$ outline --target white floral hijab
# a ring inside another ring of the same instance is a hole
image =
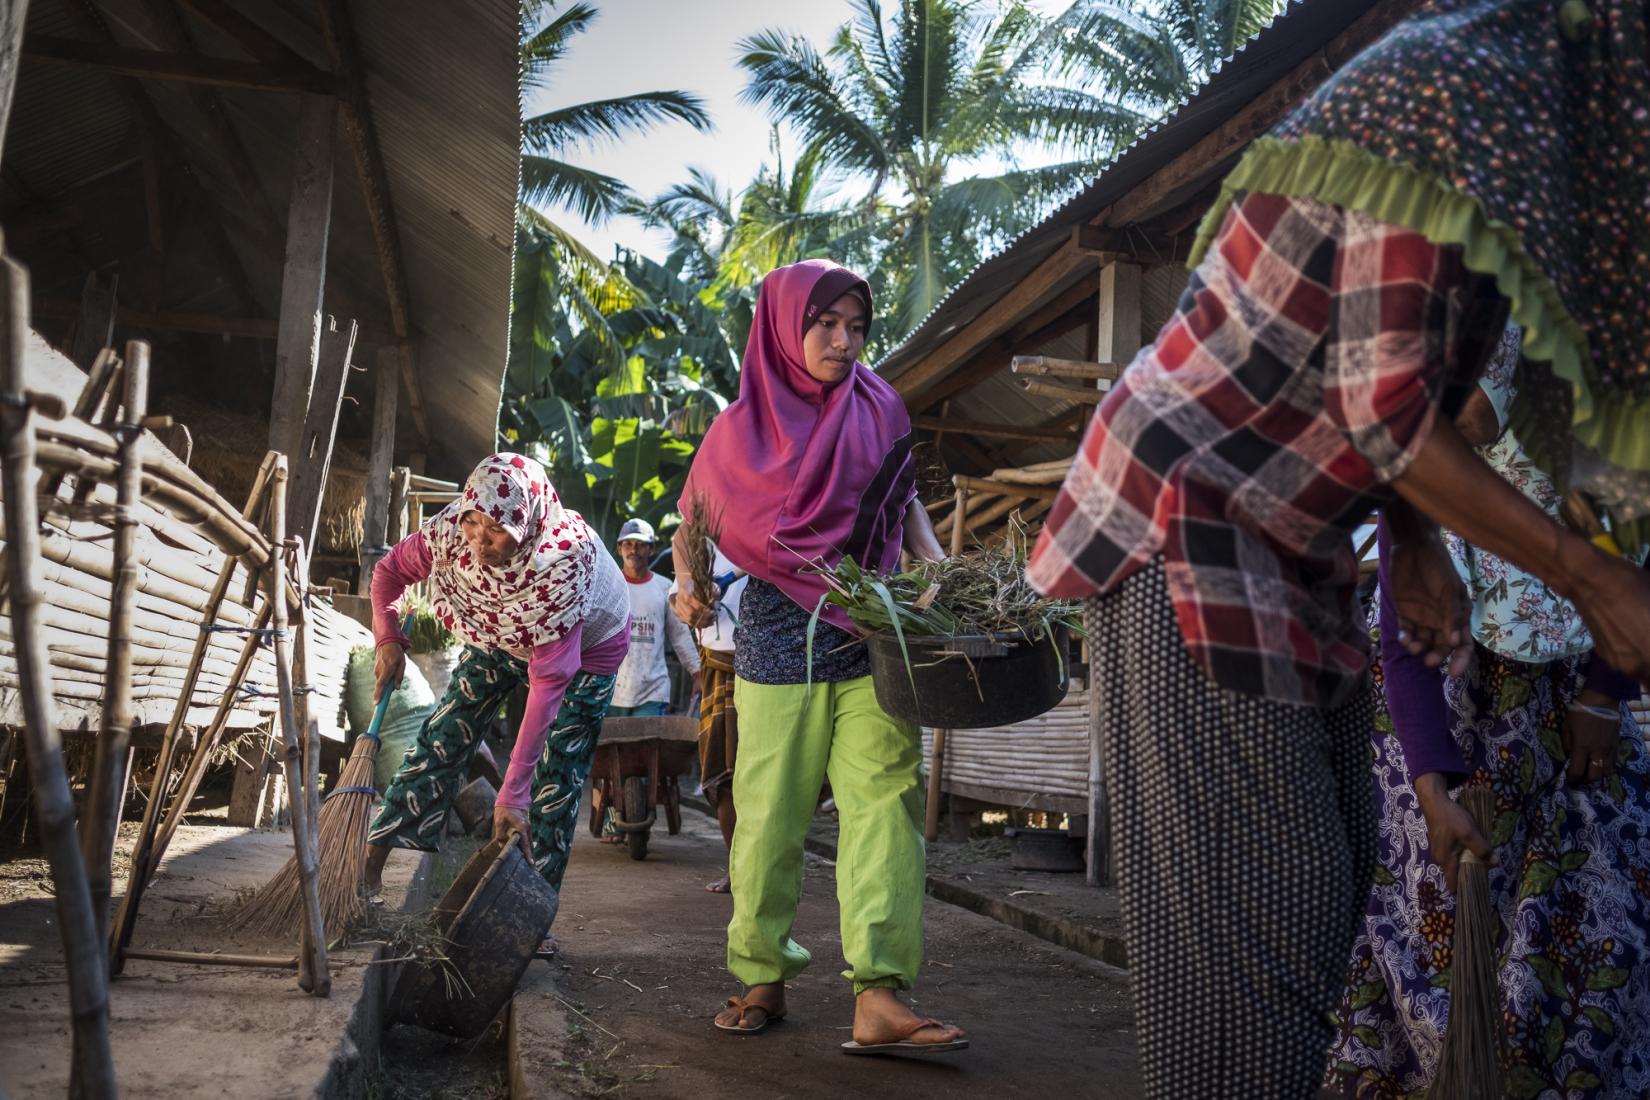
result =
[[[1530,663],[1544,663],[1590,651],[1594,641],[1573,604],[1551,590],[1545,581],[1449,533],[1446,541],[1455,565],[1473,601],[1472,624],[1476,640],[1501,656]],[[1510,325],[1479,383],[1494,408],[1502,431],[1496,441],[1478,452],[1497,473],[1548,514],[1557,517],[1563,496],[1548,473],[1533,463],[1508,425],[1508,411],[1516,394],[1513,378],[1521,350],[1521,339],[1518,327]]]
[[[598,538],[579,514],[564,509],[541,465],[517,453],[496,453],[483,460],[469,476],[461,496],[420,528],[432,558],[430,581],[432,609],[440,622],[463,640],[483,648],[525,650],[564,638],[585,615],[593,581]],[[477,560],[466,543],[461,526],[462,516],[474,509],[504,527],[520,544],[515,557],[499,566],[488,566]]]

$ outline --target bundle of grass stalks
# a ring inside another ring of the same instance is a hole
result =
[[[834,568],[821,571],[831,590],[824,598],[844,611],[863,634],[891,633],[901,636],[1013,635],[1037,643],[1059,626],[1082,635],[1081,608],[1076,602],[1046,598],[1037,593],[1025,579],[1027,544],[1024,528],[1012,522],[1010,536],[997,545],[975,549],[938,562],[919,562],[909,570],[881,578],[846,558]]]
[[[721,529],[721,512],[713,508],[708,499],[703,494],[695,493],[690,501],[691,517],[684,521],[681,528],[686,554],[684,563],[689,577],[699,598],[709,603],[709,596],[714,590],[714,567],[712,545],[719,540]]]
[[[1434,1100],[1499,1100],[1502,1094],[1498,1037],[1501,1015],[1495,958],[1498,921],[1490,891],[1488,864],[1469,852],[1462,854],[1457,874],[1455,921],[1450,972],[1450,1011],[1437,1077],[1427,1095]],[[1487,785],[1475,783],[1464,789],[1460,800],[1482,834],[1489,836],[1494,818],[1494,794]]]

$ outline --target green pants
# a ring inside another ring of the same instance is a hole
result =
[[[507,653],[467,646],[441,701],[426,720],[412,749],[408,750],[368,833],[369,844],[426,851],[437,851],[447,814],[459,789],[465,784],[469,766],[483,731],[515,687],[527,681],[527,663]],[[528,821],[535,868],[558,891],[569,856],[581,798],[616,677],[580,671],[570,681],[534,772]]]
[[[729,864],[734,912],[728,930],[728,968],[746,986],[794,979],[810,963],[810,953],[791,938],[802,881],[805,836],[825,777],[829,778],[840,821],[836,873],[843,952],[855,994],[872,987],[909,988],[917,977],[922,957],[921,923],[925,889],[924,803],[919,730],[886,714],[877,703],[869,676],[844,682],[803,685],[763,685],[736,679],[734,703],[740,718],[739,762],[733,779],[738,816]]]

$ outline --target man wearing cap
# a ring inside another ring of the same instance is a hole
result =
[[[664,715],[672,693],[664,646],[667,639],[688,674],[697,677],[701,661],[692,631],[669,612],[670,581],[650,571],[656,536],[651,524],[637,517],[623,523],[616,544],[630,598],[631,619],[630,649],[619,669],[609,717]]]

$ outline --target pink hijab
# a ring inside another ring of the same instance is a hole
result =
[[[542,466],[521,454],[496,453],[483,460],[469,476],[461,496],[420,527],[433,562],[429,579],[432,609],[439,621],[466,642],[488,649],[528,649],[561,639],[584,617],[593,583],[598,539],[580,515],[563,508]],[[504,527],[520,543],[515,557],[500,566],[490,566],[477,561],[464,539],[460,521],[470,510],[480,511]]]
[[[820,383],[805,371],[803,335],[822,311],[847,292],[862,295],[869,313],[872,298],[866,281],[842,266],[823,260],[810,260],[774,270],[763,279],[743,363],[739,398],[715,419],[695,458],[680,501],[683,516],[690,517],[695,497],[703,496],[721,515],[720,549],[737,567],[780,588],[792,600],[811,611],[827,588],[809,564],[834,566],[847,555],[868,569],[884,574],[898,565],[904,512],[916,493],[909,416],[897,392],[860,362],[837,384]],[[821,616],[843,629],[853,629],[845,613],[828,604]]]

